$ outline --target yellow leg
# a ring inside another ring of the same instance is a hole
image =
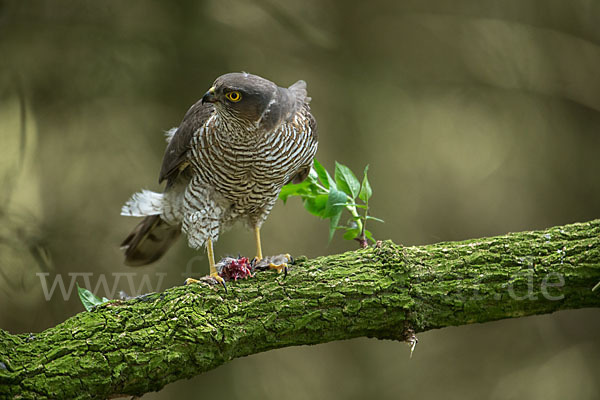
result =
[[[214,254],[212,240],[208,239],[206,244],[207,254],[209,261],[210,276],[214,279],[220,284],[224,286],[226,291],[227,291],[224,279],[219,275],[217,269],[216,271]]]
[[[225,287],[225,282],[223,278],[219,275],[216,269],[215,264],[214,254],[212,240],[207,238],[206,247],[207,255],[209,262],[210,276],[219,283]],[[197,283],[201,281],[191,278],[186,278],[185,284]]]
[[[260,233],[260,228],[259,226],[255,226],[254,230],[255,234],[256,250],[256,260],[257,262],[261,260],[262,260],[263,256],[262,255],[262,251]]]
[[[216,275],[217,271],[215,265],[214,254],[212,240],[208,238],[206,245],[207,255],[209,263],[210,273],[211,276]]]

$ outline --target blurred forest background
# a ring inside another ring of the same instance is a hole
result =
[[[0,328],[15,332],[38,332],[84,309],[75,295],[65,302],[58,291],[46,302],[39,273],[48,273],[48,286],[58,274],[69,284],[69,273],[91,273],[92,287],[103,273],[112,287],[116,274],[136,272],[135,285],[139,287],[143,274],[160,290],[182,283],[190,272],[207,273],[206,259],[180,242],[159,263],[138,270],[124,267],[118,245],[138,220],[119,216],[121,204],[140,188],[159,189],[157,178],[165,145],[163,131],[178,125],[184,113],[222,73],[241,70],[261,75],[285,86],[306,79],[320,133],[319,160],[331,170],[335,159],[358,171],[370,163],[373,213],[387,222],[372,227],[375,237],[412,245],[501,234],[599,218],[600,206],[600,2],[589,0],[408,0],[386,1],[321,0],[93,1],[30,1],[4,0],[0,2],[0,286]],[[143,398],[154,399],[197,397],[260,399],[460,398],[465,399],[593,399],[600,394],[600,310],[576,310],[550,315],[424,332],[411,360],[407,346],[400,343],[363,339],[274,351],[236,360],[191,380],[178,382]],[[263,229],[263,244],[266,254],[286,252],[312,257],[356,248],[338,236],[327,245],[327,222],[309,216],[296,198],[284,206],[279,202]],[[253,254],[252,233],[240,227],[223,236],[216,246],[216,255]],[[117,289],[131,291],[126,279],[121,280]]]

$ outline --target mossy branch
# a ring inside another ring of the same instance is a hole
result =
[[[126,394],[135,395],[158,390],[168,383],[207,371],[235,358],[281,347],[320,343],[363,336],[404,341],[414,333],[436,328],[553,312],[558,310],[600,306],[600,293],[591,290],[600,279],[600,220],[558,227],[542,231],[516,233],[495,237],[406,248],[389,242],[370,248],[309,260],[301,259],[286,277],[267,272],[257,273],[256,278],[231,283],[227,295],[221,287],[201,284],[175,288],[126,301],[112,301],[89,312],[83,312],[42,333],[13,335],[0,330],[0,398],[108,398]]]

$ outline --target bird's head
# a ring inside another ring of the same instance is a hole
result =
[[[306,94],[304,83],[303,92],[279,87],[274,83],[261,77],[246,73],[228,73],[217,78],[212,87],[202,96],[202,103],[213,103],[219,116],[228,121],[252,130],[269,131],[277,127],[283,122],[290,119],[297,112],[298,108],[305,100]]]

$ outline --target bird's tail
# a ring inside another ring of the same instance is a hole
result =
[[[157,260],[167,251],[180,235],[181,229],[181,225],[170,225],[161,218],[162,208],[162,194],[144,190],[144,191],[134,194],[130,200],[124,205],[121,211],[121,215],[143,217],[144,218],[127,237],[122,243],[121,247],[125,252],[125,264],[131,266],[142,266],[153,262]]]
[[[147,190],[142,190],[142,191],[134,194],[123,206],[121,210],[121,215],[126,216],[142,217],[162,214],[163,210],[163,194],[154,192]]]

